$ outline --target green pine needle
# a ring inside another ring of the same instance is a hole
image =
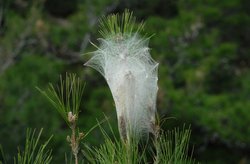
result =
[[[98,164],[112,164],[116,163],[123,164],[143,164],[147,162],[146,157],[144,152],[140,152],[138,142],[133,140],[130,140],[130,142],[125,142],[119,138],[116,138],[113,130],[110,124],[107,119],[108,127],[110,128],[111,134],[113,136],[109,136],[106,131],[101,125],[102,121],[100,124],[99,122],[99,126],[104,138],[105,142],[99,146],[101,147],[89,147],[85,145],[85,151],[83,151],[84,156],[88,159],[89,163]]]
[[[75,74],[68,74],[67,72],[65,80],[62,79],[62,76],[60,76],[60,83],[59,85],[55,87],[51,84],[49,84],[49,86],[46,90],[42,90],[39,88],[37,88],[51,103],[63,118],[69,126],[68,113],[70,112],[78,118],[80,105],[84,88],[85,85],[84,85],[78,77],[77,78]]]
[[[190,157],[188,157],[188,146],[190,138],[191,132],[190,128],[186,130],[183,126],[183,130],[175,129],[171,131],[168,131],[165,133],[160,134],[159,138],[155,141],[156,154],[155,157],[155,164],[160,164],[165,163],[169,164],[169,163],[173,164],[177,164],[181,163],[186,164],[191,164],[196,162]]]
[[[140,32],[143,29],[144,23],[141,23],[138,25],[137,26],[136,19],[133,15],[133,12],[128,11],[130,10],[125,10],[125,11],[122,15],[116,14],[112,14],[106,17],[103,17],[100,21],[100,33],[104,38],[112,36],[120,36],[131,35],[131,34]]]
[[[125,164],[129,163],[134,164],[146,163],[163,164],[192,164],[196,162],[192,158],[192,156],[188,156],[188,148],[191,132],[190,128],[185,129],[185,125],[182,130],[177,128],[174,130],[160,133],[159,137],[154,138],[154,144],[148,147],[134,140],[129,140],[132,142],[125,142],[117,138],[116,138],[111,126],[107,120],[109,127],[111,131],[111,136],[109,136],[104,128],[99,124],[100,129],[104,137],[104,143],[97,147],[90,147],[84,144],[85,150],[84,148],[83,154],[86,158],[89,163],[98,164],[112,164],[114,163]]]
[[[44,143],[40,145],[40,140],[43,129],[40,130],[38,134],[36,134],[36,130],[27,129],[26,137],[26,141],[24,150],[22,152],[19,148],[17,157],[14,158],[14,164],[47,164],[51,163],[52,158],[51,154],[51,150],[46,150],[46,148],[48,144],[52,137],[52,136]]]

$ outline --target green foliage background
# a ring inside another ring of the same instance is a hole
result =
[[[103,114],[109,117],[112,125],[116,128],[116,118],[115,109],[110,91],[103,77],[93,70],[82,65],[89,57],[81,55],[95,49],[89,44],[89,40],[97,44],[98,32],[97,20],[101,15],[117,12],[121,12],[126,8],[132,10],[139,20],[144,20],[146,23],[144,32],[148,34],[155,34],[151,39],[149,44],[153,58],[160,62],[159,73],[159,90],[157,104],[160,116],[169,118],[164,125],[164,129],[171,129],[184,123],[191,124],[192,129],[191,142],[194,146],[194,157],[201,162],[212,163],[248,163],[250,159],[250,111],[250,47],[250,5],[248,0],[206,0],[202,1],[196,0],[153,0],[128,1],[94,0],[74,0],[70,1],[48,0],[44,2],[28,0],[5,0],[0,2],[0,64],[0,143],[4,149],[7,160],[13,160],[12,156],[17,152],[17,145],[23,145],[27,127],[36,128],[44,128],[45,139],[55,133],[50,146],[57,148],[53,150],[55,164],[64,161],[64,153],[71,150],[64,139],[68,133],[66,126],[60,117],[42,95],[34,87],[46,88],[49,82],[55,83],[59,82],[59,74],[65,75],[65,72],[76,72],[86,83],[80,115],[80,127],[82,131],[87,131],[96,124],[96,119],[103,120]],[[100,133],[97,128],[84,140],[88,144],[97,145],[102,142]]]

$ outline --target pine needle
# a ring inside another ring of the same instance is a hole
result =
[[[136,19],[133,15],[133,12],[130,11],[126,9],[124,13],[122,15],[116,14],[112,14],[106,17],[104,17],[101,19],[100,20],[100,29],[99,31],[101,35],[105,38],[112,36],[120,36],[122,37],[126,35],[130,36],[133,33],[137,33],[141,31],[143,29],[144,23],[141,23],[138,25],[137,26]]]

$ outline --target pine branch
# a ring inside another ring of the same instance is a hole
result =
[[[140,23],[138,27],[137,26],[136,19],[133,15],[133,12],[128,11],[130,10],[125,10],[125,12],[121,15],[117,14],[113,14],[106,17],[103,17],[100,21],[100,29],[99,31],[101,35],[105,38],[115,36],[126,36],[126,35],[130,36],[131,34],[140,32],[143,29],[144,23]]]
[[[37,135],[36,130],[27,129],[26,136],[26,141],[24,150],[22,152],[19,148],[18,151],[17,157],[14,158],[14,164],[35,164],[33,163],[40,164],[50,164],[52,159],[51,150],[46,150],[46,148],[52,137],[52,136],[44,143],[40,145],[40,140],[43,129],[41,129]]]

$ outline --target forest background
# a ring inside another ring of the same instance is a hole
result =
[[[0,145],[5,152],[5,156],[9,161],[17,152],[17,145],[24,145],[26,128],[44,128],[43,137],[47,138],[54,134],[53,140],[49,146],[53,147],[54,163],[63,163],[64,153],[71,149],[65,141],[65,137],[69,132],[64,123],[52,107],[35,87],[46,88],[49,82],[58,83],[60,74],[64,76],[66,71],[76,73],[86,84],[83,96],[79,121],[81,130],[87,131],[106,115],[113,126],[117,129],[115,108],[111,93],[104,79],[98,72],[82,65],[90,58],[86,53],[95,50],[90,41],[98,45],[98,19],[104,15],[123,12],[126,8],[131,10],[138,19],[145,22],[145,33],[154,35],[150,40],[149,45],[152,56],[159,64],[159,89],[157,103],[158,112],[160,117],[167,118],[162,128],[169,129],[185,125],[191,125],[192,132],[190,145],[194,147],[193,157],[200,162],[213,163],[235,163],[244,164],[250,162],[250,61],[250,0],[206,0],[202,1],[198,0],[126,0],[115,1],[107,0],[73,0],[69,1],[53,0],[0,0]],[[84,139],[86,144],[97,145],[103,142],[101,131],[97,128]]]

